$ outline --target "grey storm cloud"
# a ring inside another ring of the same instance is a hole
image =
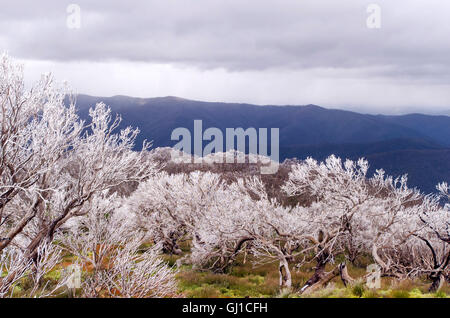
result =
[[[68,15],[66,9],[70,1],[53,1],[20,1],[22,5],[9,1],[3,5],[0,15],[2,44],[21,57],[54,60],[105,60],[112,59],[164,63],[182,63],[209,68],[219,67],[232,70],[261,69],[276,67],[299,68],[329,67],[352,68],[383,66],[385,71],[414,76],[426,75],[431,71],[434,75],[447,76],[450,57],[450,3],[442,1],[377,1],[382,9],[382,29],[367,29],[366,23],[368,2],[359,0],[336,1],[274,0],[194,0],[119,1],[103,0],[74,2],[80,6],[82,27],[76,31],[67,28],[65,22]]]
[[[193,67],[200,70],[222,69],[228,72],[263,72],[267,70],[292,71],[330,70],[327,76],[339,80],[350,76],[356,81],[362,79],[383,78],[389,82],[426,85],[430,87],[450,85],[450,2],[439,0],[374,0],[370,1],[356,0],[161,0],[124,1],[101,0],[9,1],[1,0],[0,21],[0,49],[6,49],[14,56],[29,60],[52,61],[56,63],[88,62],[97,63],[109,62],[154,63]],[[81,29],[70,29],[66,26],[67,6],[73,2],[81,7]],[[368,29],[366,23],[368,6],[372,1],[381,7],[381,29]],[[441,100],[450,96],[443,93],[439,105],[446,102]]]

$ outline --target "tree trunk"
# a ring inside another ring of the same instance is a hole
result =
[[[331,280],[339,275],[345,286],[349,286],[355,281],[348,273],[346,264],[342,263],[337,266],[330,272],[325,272],[325,267],[327,262],[323,262],[317,265],[314,275],[304,284],[300,291],[301,294],[309,294],[315,291],[324,286],[331,281]]]
[[[324,272],[326,263],[319,263],[316,267],[313,276],[309,279],[308,280],[301,289],[300,292],[303,293],[309,288],[310,288],[319,282],[324,276],[325,270]]]
[[[339,270],[339,266],[336,266],[333,270],[329,272],[325,272],[325,265],[321,265],[321,266],[316,268],[316,270],[314,274],[305,284],[301,289],[300,292],[302,294],[309,294],[315,291],[325,285],[329,282],[335,277],[339,275],[340,271]]]
[[[182,250],[180,248],[177,243],[177,240],[174,238],[168,238],[163,241],[162,247],[162,251],[164,254],[173,255],[180,255],[182,254]],[[156,239],[155,242],[156,243],[157,243]]]
[[[47,227],[43,229],[42,229],[29,244],[26,249],[25,253],[26,257],[32,260],[36,265],[37,263],[38,259],[38,249],[40,245],[48,235],[48,229]]]
[[[13,229],[9,232],[5,238],[1,238],[0,241],[0,251],[1,251],[8,246],[15,237],[22,232],[25,227],[37,214],[39,205],[40,205],[41,201],[40,199],[37,199],[33,205],[32,209],[27,213]]]
[[[237,256],[240,251],[244,246],[245,243],[253,240],[253,238],[248,237],[244,237],[239,240],[234,248],[233,253],[229,254],[228,248],[225,244],[223,247],[223,251],[219,265],[216,269],[217,273],[226,273],[229,268],[235,261]]]
[[[280,288],[283,289],[285,288],[290,289],[292,288],[292,280],[291,273],[289,267],[289,265],[286,259],[287,258],[283,258],[281,259],[280,260],[279,268],[280,280]]]
[[[308,290],[311,289],[315,290],[316,288],[316,287],[313,288],[314,285],[319,284],[318,288],[319,286],[323,284],[324,283],[320,283],[327,275],[327,273],[325,273],[325,268],[328,262],[329,254],[326,250],[322,250],[322,251],[319,255],[317,261],[317,265],[315,269],[315,271],[313,275],[305,284],[301,289],[299,293],[303,293]],[[318,239],[321,240],[321,238]]]
[[[348,273],[346,264],[345,263],[341,263],[339,266],[339,271],[341,279],[345,287],[349,286],[349,285],[353,284],[354,280]]]
[[[429,292],[438,292],[441,288],[442,287],[445,280],[445,278],[441,271],[440,273],[434,274],[430,277],[432,281],[432,283],[429,289]]]

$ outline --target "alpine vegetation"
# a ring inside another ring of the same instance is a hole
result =
[[[442,290],[450,276],[450,211],[445,203],[450,197],[448,183],[437,184],[438,194],[426,194],[407,186],[407,176],[391,177],[380,169],[370,176],[368,160],[345,160],[333,155],[322,162],[309,158],[303,161],[291,160],[279,164],[273,174],[264,174],[258,166],[259,160],[216,162],[215,156],[234,158],[245,154],[233,150],[223,153],[207,153],[201,161],[174,162],[164,149],[149,150],[150,143],[144,142],[140,151],[134,150],[138,128],[121,128],[121,118],[114,115],[105,104],[99,103],[89,110],[89,121],[81,120],[77,115],[75,98],[66,86],[56,84],[51,75],[45,75],[28,89],[25,84],[22,66],[3,54],[0,66],[0,297],[54,297],[61,294],[73,297],[184,297],[182,273],[220,275],[222,279],[243,263],[250,264],[255,271],[266,264],[273,264],[277,277],[277,293],[301,296],[313,295],[335,283],[354,288],[371,288],[368,274],[350,270],[364,260],[378,269],[379,278],[395,282],[424,280],[430,293]],[[303,272],[304,280],[298,280],[297,272]],[[78,269],[70,274],[68,267]]]
[[[25,279],[31,286],[23,295],[29,297],[50,296],[58,292],[59,288],[50,291],[43,280],[46,274],[63,264],[63,251],[68,250],[79,256],[79,261],[96,269],[84,284],[84,295],[88,296],[105,291],[110,295],[132,296],[163,295],[171,291],[173,275],[162,261],[156,257],[153,250],[138,255],[138,232],[131,241],[122,235],[119,240],[114,236],[124,232],[112,225],[118,225],[114,214],[108,213],[111,208],[109,201],[116,201],[115,188],[130,182],[138,182],[157,172],[155,164],[148,156],[149,143],[144,143],[141,151],[132,151],[138,130],[129,127],[119,131],[120,117],[113,117],[109,108],[102,103],[89,110],[91,120],[87,122],[80,120],[77,116],[73,97],[65,86],[59,87],[50,75],[45,75],[28,90],[25,86],[22,67],[11,60],[7,55],[2,55],[0,65],[0,127],[1,131],[0,146],[1,157],[0,162],[1,183],[0,188],[0,251],[1,259],[0,296],[14,296],[15,286]],[[90,262],[83,252],[90,248],[94,259]],[[100,272],[99,265],[106,265],[106,270]],[[89,246],[82,243],[89,239]],[[65,106],[65,100],[69,100],[69,105]],[[79,250],[80,243],[84,250]]]

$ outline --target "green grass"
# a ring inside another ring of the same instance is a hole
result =
[[[248,260],[246,264],[242,264],[242,259],[238,259],[237,264],[230,269],[227,274],[218,274],[206,271],[193,270],[191,266],[183,266],[177,276],[179,287],[179,292],[182,296],[190,298],[205,297],[219,298],[248,297],[303,297],[326,298],[416,298],[449,297],[450,287],[446,283],[439,293],[428,293],[429,282],[421,280],[398,282],[390,278],[382,278],[381,289],[370,289],[360,280],[352,286],[345,287],[338,277],[334,279],[325,287],[308,295],[299,295],[298,291],[314,272],[313,265],[304,266],[298,271],[292,269],[293,290],[280,291],[279,286],[278,265],[274,263],[254,267]],[[358,267],[348,264],[348,273],[355,278],[362,277],[366,272],[365,267]],[[172,256],[169,263],[175,263],[177,257]],[[327,270],[332,269],[331,264]]]
[[[450,297],[450,286],[446,282],[439,293],[428,293],[430,282],[424,279],[397,281],[391,278],[381,278],[381,289],[369,289],[360,279],[352,286],[345,287],[338,276],[325,287],[307,295],[299,295],[298,291],[312,275],[314,271],[314,264],[309,264],[297,270],[291,268],[293,286],[291,290],[279,290],[279,282],[278,266],[277,262],[253,266],[250,258],[244,263],[242,258],[238,258],[236,264],[225,273],[214,273],[210,271],[202,271],[193,269],[191,265],[182,265],[178,270],[177,279],[179,296],[191,298],[210,298],[277,297],[281,298],[294,297],[337,298],[441,298]],[[58,266],[44,277],[43,283],[49,282],[49,286],[54,286],[61,275],[64,267],[76,260],[76,256],[64,255],[64,264]],[[14,288],[14,297],[27,297],[27,292],[32,286],[32,282],[27,279],[22,279]],[[355,278],[361,277],[366,274],[365,266],[359,264],[355,265],[348,264],[349,275]],[[173,267],[181,256],[173,256],[165,255],[164,260]],[[69,297],[68,292],[64,292],[57,297]],[[326,271],[331,270],[335,265],[328,265]],[[360,262],[364,264],[370,262],[364,259]],[[88,273],[83,271],[83,275]]]
[[[352,288],[352,294],[355,296],[360,298],[363,297],[364,293],[365,293],[365,289],[366,289],[364,284],[362,283],[356,283]]]

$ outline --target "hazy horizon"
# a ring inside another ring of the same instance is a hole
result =
[[[0,51],[6,50],[12,56],[25,63],[28,81],[35,80],[41,73],[52,71],[58,80],[66,80],[78,92],[98,96],[124,95],[141,97],[156,96],[177,96],[198,100],[280,105],[287,104],[301,105],[312,104],[367,113],[400,114],[415,112],[450,115],[450,42],[445,40],[450,36],[450,3],[434,0],[425,2],[417,0],[375,1],[377,12],[366,1],[354,0],[339,2],[328,0],[262,0],[257,2],[230,0],[200,0],[188,3],[178,0],[137,1],[132,4],[121,1],[75,1],[38,1],[24,0],[22,6],[4,2],[0,15]],[[373,17],[377,18],[377,24],[371,25]]]
[[[443,113],[429,113],[418,111],[411,110],[404,113],[393,113],[385,112],[387,113],[375,112],[359,111],[357,107],[353,108],[349,107],[345,108],[334,107],[325,105],[320,105],[311,103],[305,104],[295,104],[291,103],[285,104],[264,104],[241,102],[238,101],[234,102],[226,102],[218,100],[205,100],[186,98],[182,96],[175,96],[171,95],[161,96],[135,96],[119,94],[114,95],[102,96],[90,94],[78,93],[75,95],[81,95],[93,97],[107,98],[124,97],[128,98],[145,99],[145,100],[163,98],[174,98],[184,100],[199,102],[214,103],[237,104],[249,105],[262,107],[266,106],[289,107],[295,107],[314,106],[324,108],[330,110],[338,110],[354,112],[371,115],[389,115],[398,116],[416,114],[420,114],[434,116],[443,116],[450,117],[450,109]]]

